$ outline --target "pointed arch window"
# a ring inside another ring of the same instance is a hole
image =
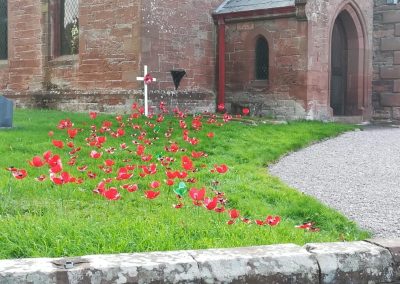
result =
[[[0,0],[0,60],[7,60],[8,58],[8,15],[7,0]]]
[[[255,61],[255,79],[258,80],[268,80],[269,78],[269,48],[267,40],[262,36],[257,37],[255,52],[256,52]]]

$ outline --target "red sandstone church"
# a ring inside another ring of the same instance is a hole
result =
[[[143,83],[135,78],[142,75],[144,65],[148,65],[150,74],[158,80],[150,86],[150,105],[158,105],[159,101],[194,112],[215,111],[217,104],[222,103],[231,113],[240,112],[243,107],[249,107],[252,115],[259,115],[290,119],[300,118],[329,120],[336,117],[357,117],[363,120],[378,119],[400,120],[400,7],[399,0],[152,0],[145,1],[132,0],[0,0],[0,93],[16,101],[18,106],[43,107],[82,111],[93,110],[116,112],[127,110],[133,101],[142,101]],[[172,75],[183,74],[184,70],[186,75],[175,85]]]

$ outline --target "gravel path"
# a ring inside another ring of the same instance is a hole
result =
[[[370,127],[363,131],[358,131],[347,133],[339,137],[319,143],[285,157],[276,164],[270,167],[270,173],[281,178],[285,182],[291,186],[307,194],[317,198],[329,206],[336,209],[359,224],[363,228],[369,230],[377,237],[400,237],[400,128],[384,128]]]

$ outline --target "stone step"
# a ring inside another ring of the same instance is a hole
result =
[[[334,122],[350,124],[362,124],[366,123],[363,118],[362,116],[334,116],[333,119]]]

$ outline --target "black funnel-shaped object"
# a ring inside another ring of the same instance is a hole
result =
[[[184,70],[171,70],[171,73],[175,87],[176,91],[177,90],[182,79],[186,74],[186,71]]]

